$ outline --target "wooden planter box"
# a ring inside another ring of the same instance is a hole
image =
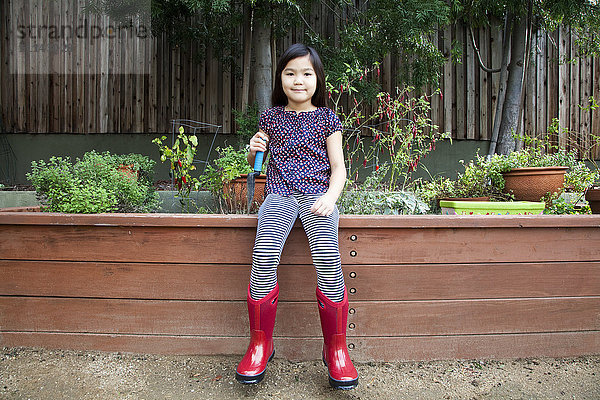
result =
[[[538,356],[574,356],[600,353],[600,216],[342,216],[340,223],[340,246],[350,301],[348,342],[354,361],[474,358],[504,358]],[[152,353],[198,354],[243,354],[249,341],[245,298],[256,226],[256,216],[230,215],[129,214],[72,215],[19,212],[0,212],[0,346],[24,346]],[[319,359],[322,341],[315,297],[316,278],[303,229],[297,223],[288,240],[279,269],[280,303],[275,330],[277,356],[298,360]]]

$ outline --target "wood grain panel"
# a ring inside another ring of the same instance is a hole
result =
[[[402,224],[412,221],[417,223],[414,228],[340,228],[340,250],[343,264],[457,263],[582,261],[598,261],[600,257],[600,230],[595,224],[600,221],[598,217],[587,220],[587,227],[576,228],[526,229],[507,226],[496,229],[469,227],[473,221],[459,220],[466,224],[459,229],[444,226],[445,220],[437,215],[439,228],[417,229],[419,219],[395,219]],[[28,213],[0,213],[0,253],[4,259],[143,262],[182,263],[220,263],[225,261],[229,263],[250,264],[255,228],[227,227],[227,221],[222,221],[224,227],[220,229],[181,227],[173,228],[122,226],[56,226],[2,225],[2,219]],[[311,260],[306,237],[301,228],[294,228],[286,245],[281,260],[281,264],[310,264]],[[376,219],[363,219],[366,226],[378,224]],[[97,224],[104,221],[96,215]]]
[[[369,362],[462,359],[495,359],[537,357],[575,357],[583,355],[592,355],[600,353],[600,331],[533,334],[403,337],[354,338],[347,342],[355,347],[349,351],[354,363]],[[248,338],[227,337],[85,334],[40,333],[18,332],[4,332],[0,337],[0,346],[13,347],[24,346],[79,350],[94,350],[118,352],[194,355],[233,355],[236,363],[247,348]],[[322,341],[321,337],[307,338],[283,338],[275,337],[276,358],[294,360],[320,360]],[[357,363],[359,374],[361,366]]]
[[[442,301],[370,302],[352,301],[350,306],[353,310],[348,317],[348,336],[399,336],[522,333],[600,330],[600,297],[575,298]],[[0,325],[4,331],[68,332],[135,334],[206,335],[215,336],[243,336],[248,335],[246,303],[241,301],[231,302],[219,302],[169,301],[10,297],[0,297]],[[315,302],[280,302],[275,331],[275,336],[315,336],[320,334],[320,324]]]
[[[356,311],[349,315],[348,321],[355,324],[355,328],[348,331],[349,336],[395,336],[428,335],[479,334],[554,332],[568,331],[600,330],[600,297],[595,297],[583,298],[514,299],[508,300],[468,300],[442,301],[368,302],[352,301],[350,307]]]
[[[52,332],[81,332],[90,333],[188,335],[217,336],[249,336],[247,306],[245,301],[231,301],[227,302],[213,301],[202,302],[184,301],[128,300],[13,297],[0,297],[0,324],[2,330]],[[320,335],[320,325],[316,301],[309,303],[280,303],[275,329],[276,335],[287,336],[313,336]]]
[[[351,242],[345,240],[352,230],[342,230],[340,248],[343,264],[449,263],[520,262],[565,261],[597,261],[600,257],[600,229],[595,228],[583,229],[539,229],[535,230],[517,229],[403,229],[388,230],[364,228],[354,231],[357,240]]]
[[[600,353],[600,331],[586,332],[548,333],[491,335],[438,336],[416,337],[409,337],[353,338],[348,342],[354,344],[355,348],[351,353],[351,357],[358,362],[383,361],[459,359],[495,359],[537,357],[569,357],[585,355],[594,355]]]
[[[344,265],[347,288],[356,290],[350,297],[354,300],[411,300],[509,298],[518,297],[523,298],[565,296],[600,296],[600,263],[596,263],[543,264],[539,263],[473,264],[410,265]]]
[[[214,264],[209,265],[189,264],[173,264],[74,262],[0,261],[0,295],[76,297],[139,299],[220,300],[236,300],[245,301],[250,274],[250,265]],[[315,300],[316,275],[313,265],[281,265],[278,272],[281,300],[310,301]]]
[[[0,260],[0,295],[115,298],[134,299],[227,300],[245,300],[251,265],[226,264],[222,265],[130,263],[17,261]],[[497,264],[389,265],[343,265],[347,288],[356,290],[350,297],[354,300],[414,300],[574,296],[600,296],[600,262],[592,263],[521,264],[517,263]],[[313,265],[280,265],[278,272],[281,301],[312,301],[315,297],[316,275]]]
[[[250,264],[255,229],[219,229],[189,228],[173,229],[163,228],[66,226],[56,227],[14,226],[10,230],[0,229],[0,253],[7,259],[67,260],[78,261],[119,261],[142,262],[196,262],[207,263],[222,262],[226,259],[232,263]]]

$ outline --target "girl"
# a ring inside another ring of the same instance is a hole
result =
[[[273,107],[260,115],[259,130],[250,141],[249,164],[254,165],[256,153],[270,151],[265,190],[266,198],[259,210],[257,233],[253,253],[252,267],[247,299],[249,313],[251,337],[247,351],[237,368],[236,379],[242,383],[258,383],[263,379],[266,366],[274,354],[272,337],[278,297],[277,268],[284,243],[298,215],[308,238],[312,257],[317,274],[316,295],[324,339],[323,360],[329,370],[329,382],[334,388],[353,389],[358,383],[358,375],[350,359],[346,344],[346,329],[348,302],[338,246],[338,211],[335,204],[345,184],[346,175],[343,158],[341,124],[339,118],[326,105],[325,77],[322,63],[315,50],[301,44],[294,44],[285,51],[278,63],[272,97]]]

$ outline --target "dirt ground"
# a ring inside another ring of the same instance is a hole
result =
[[[326,371],[321,361],[295,362],[275,358],[269,365],[265,380],[257,385],[241,385],[235,381],[234,373],[239,357],[223,356],[169,356],[34,349],[30,348],[3,348],[0,360],[0,399],[217,399],[416,399],[600,399],[600,355],[570,359],[471,360],[461,361],[370,363],[356,364],[360,379],[358,388],[351,391],[336,391],[329,387]]]

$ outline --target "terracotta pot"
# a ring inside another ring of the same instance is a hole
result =
[[[128,178],[132,179],[137,180],[138,176],[138,172],[133,169],[134,165],[119,165],[118,170],[122,175]]]
[[[600,187],[591,187],[587,189],[585,196],[586,199],[589,203],[592,213],[593,214],[600,214]]]
[[[225,196],[225,201],[229,211],[247,211],[247,174],[242,174],[241,176],[224,184],[223,188],[223,192]],[[264,200],[264,189],[266,182],[266,175],[262,174],[256,177],[253,203],[251,211],[257,211]]]
[[[558,167],[539,167],[517,168],[502,174],[506,182],[505,187],[505,192],[510,193],[512,192],[517,200],[526,201],[538,201],[548,193],[558,192],[562,190],[564,183],[564,176],[569,167],[556,166]]]

